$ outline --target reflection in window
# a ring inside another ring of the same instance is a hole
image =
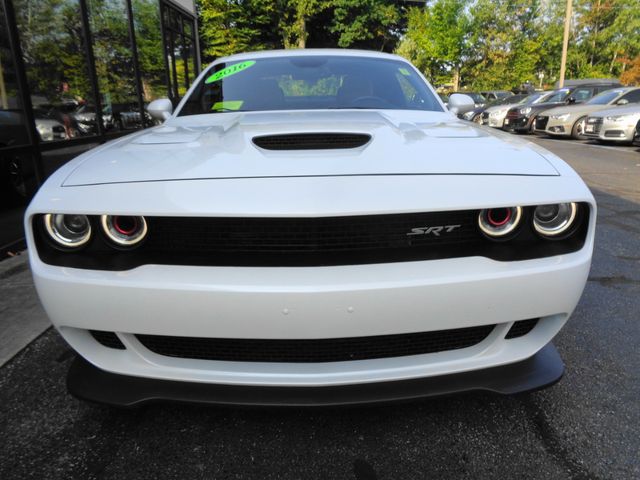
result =
[[[137,47],[144,102],[146,103],[159,98],[164,98],[168,96],[165,64],[163,56],[162,32],[160,24],[159,0],[132,0],[132,6]]]
[[[143,124],[138,102],[126,4],[125,0],[88,0],[90,27],[92,32],[93,48],[102,109],[102,119],[105,132],[142,128]],[[81,113],[88,127],[95,128],[95,105],[87,105],[86,110]]]
[[[0,3],[0,148],[21,145],[28,143],[27,131],[25,125],[23,109],[21,103],[17,85],[16,72],[10,49],[9,36],[4,12]]]
[[[169,6],[163,5],[163,19],[166,38],[166,53],[171,85],[170,92],[172,97],[177,100],[183,96],[197,75],[197,65],[195,59],[196,58],[193,20],[185,16]]]
[[[14,5],[32,104],[35,109],[36,127],[41,141],[62,140],[92,134],[84,128],[82,120],[78,115],[78,109],[85,105],[93,103],[90,79],[88,72],[78,0],[14,0]]]

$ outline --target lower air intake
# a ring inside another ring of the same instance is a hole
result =
[[[125,347],[118,337],[114,332],[106,331],[102,331],[90,330],[90,334],[92,335],[94,339],[104,346],[110,348],[123,350]]]
[[[313,363],[376,359],[424,354],[466,348],[477,344],[489,336],[495,325],[417,333],[375,336],[320,339],[246,339],[183,337],[150,335],[136,335],[137,339],[148,349],[158,354],[172,357],[209,360],[246,362],[272,362]]]
[[[538,319],[527,319],[529,320],[516,321],[512,326],[505,337],[507,339],[509,339],[521,337],[531,332],[538,322]]]

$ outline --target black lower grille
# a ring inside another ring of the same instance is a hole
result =
[[[416,333],[376,336],[321,339],[304,339],[284,340],[183,337],[150,335],[136,335],[139,341],[151,351],[161,355],[173,357],[208,360],[251,362],[321,363],[396,357],[432,353],[465,348],[478,344],[490,334],[495,325]]]
[[[537,324],[539,319],[527,319],[529,320],[516,321],[512,326],[505,337],[507,339],[509,339],[521,337],[527,334],[533,330]]]
[[[540,130],[545,130],[548,123],[549,117],[547,116],[537,116],[535,122],[535,129]]]
[[[110,348],[123,350],[125,347],[118,337],[114,332],[106,331],[102,331],[90,330],[90,334],[92,335],[94,339],[104,346]]]

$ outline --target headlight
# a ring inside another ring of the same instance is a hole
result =
[[[619,115],[615,116],[606,116],[606,120],[609,121],[618,122],[631,121],[632,119],[630,115]]]
[[[146,237],[147,231],[147,224],[143,216],[137,216],[101,215],[101,221],[102,229],[109,240],[118,246],[123,247],[131,247],[140,243]]]
[[[77,248],[87,243],[91,237],[91,225],[87,216],[83,215],[67,214],[46,214],[44,217],[44,225],[47,232],[51,239],[59,246],[70,249]]]
[[[570,116],[570,114],[568,113],[563,113],[565,114],[561,114],[551,115],[551,119],[562,121],[566,121]]]
[[[545,237],[553,237],[557,238],[563,234],[567,233],[574,224],[577,213],[577,204],[573,202],[569,203],[542,205],[535,208],[533,219],[533,225],[537,233]]]
[[[463,118],[466,120],[471,120],[475,114],[476,112],[472,110],[473,111],[466,112],[468,113],[463,114]]]
[[[512,207],[485,209],[481,211],[478,217],[478,224],[481,231],[490,238],[495,239],[504,238],[513,233],[520,223],[522,216],[522,208],[518,206]]]
[[[525,108],[521,108],[519,111],[520,114],[525,115],[529,115],[527,114],[531,113],[532,109],[531,107],[527,107]]]

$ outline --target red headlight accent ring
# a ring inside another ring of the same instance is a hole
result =
[[[101,225],[104,233],[109,240],[118,247],[132,247],[140,243],[146,237],[148,230],[146,220],[141,216],[101,215]]]

